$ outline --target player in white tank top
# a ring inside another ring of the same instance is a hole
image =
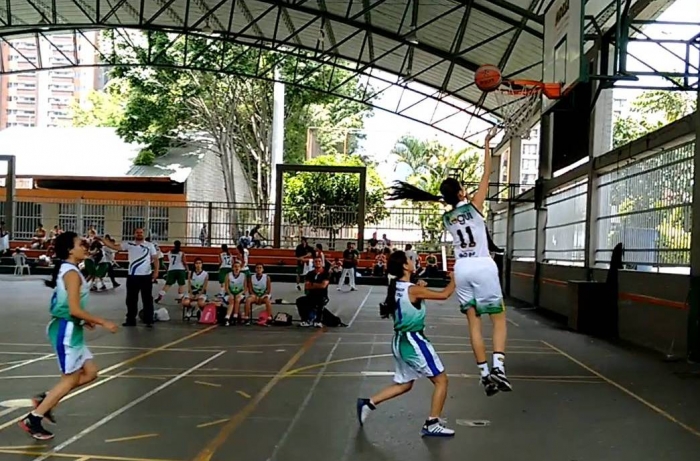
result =
[[[271,278],[266,274],[264,274],[264,268],[262,264],[256,264],[255,269],[255,273],[250,276],[248,280],[249,286],[248,292],[251,294],[246,298],[245,310],[248,324],[252,324],[252,305],[264,305],[269,319],[272,319],[271,294]]]
[[[192,317],[197,317],[201,314],[201,310],[205,305],[207,301],[207,291],[209,280],[209,273],[203,269],[203,262],[201,258],[196,258],[194,263],[196,269],[189,274],[188,287],[188,292],[182,300],[182,305],[185,312],[185,319]]]
[[[448,178],[443,181],[440,187],[441,196],[436,196],[403,182],[398,182],[390,196],[393,200],[440,201],[451,205],[452,209],[443,215],[443,224],[452,236],[455,261],[454,274],[457,294],[461,311],[467,315],[471,343],[481,375],[481,381],[487,395],[491,396],[500,391],[511,391],[512,387],[506,376],[504,367],[507,327],[501,287],[496,264],[490,256],[485,221],[482,214],[483,206],[488,191],[491,166],[490,142],[498,131],[494,128],[487,134],[485,142],[485,155],[483,175],[476,192],[471,198],[455,178]],[[489,314],[493,324],[493,338],[494,348],[492,366],[489,369],[483,337],[481,331],[481,314]]]
[[[233,264],[233,270],[227,276],[225,283],[226,296],[224,300],[228,305],[225,321],[226,326],[235,325],[238,321],[241,302],[245,299],[246,293],[248,289],[248,282],[246,274],[241,269],[241,262],[236,260]]]
[[[176,239],[172,250],[167,254],[168,260],[168,264],[165,279],[165,284],[154,301],[156,304],[160,303],[166,294],[170,287],[176,284],[178,285],[178,294],[176,298],[177,302],[182,299],[187,285],[187,265],[186,256],[181,250],[181,242]]]

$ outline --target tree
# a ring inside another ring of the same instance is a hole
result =
[[[82,104],[77,100],[73,101],[71,107],[73,115],[73,126],[78,127],[90,126],[101,127],[111,127],[115,128],[119,126],[124,116],[129,89],[128,83],[117,79],[109,82],[105,87],[104,91],[95,91],[93,90],[88,93],[86,103]]]
[[[316,230],[324,230],[328,232],[331,247],[334,247],[336,237],[341,229],[355,226],[362,217],[358,216],[358,200],[360,189],[359,175],[346,173],[312,173],[303,172],[289,175],[284,178],[283,204],[284,208],[284,220],[293,224],[308,226]],[[366,224],[376,224],[388,215],[385,203],[385,186],[375,168],[368,167],[367,172],[365,207],[365,215],[364,219]],[[338,155],[323,155],[305,162],[308,165],[357,166],[366,166],[358,156]]]
[[[456,169],[462,172],[462,179],[467,183],[479,181],[481,176],[480,166],[481,156],[471,148],[456,151],[435,141],[424,141],[405,134],[398,140],[392,152],[398,156],[401,163],[406,163],[412,170],[412,174],[408,177],[408,182],[431,193],[438,195],[441,182],[450,175],[452,170]],[[442,221],[443,207],[436,203],[423,203],[417,205],[419,211],[418,216],[418,222],[420,226],[424,245],[431,249],[437,249],[444,233]]]
[[[323,88],[340,85],[339,91],[350,97],[365,93],[365,87],[348,72],[327,66],[313,67],[301,57],[250,48],[204,37],[182,37],[160,32],[139,33],[128,31],[111,37],[118,52],[114,75],[129,82],[131,89],[126,106],[126,113],[117,130],[126,141],[141,142],[148,146],[137,161],[147,163],[149,156],[161,156],[173,145],[196,134],[205,139],[221,159],[224,189],[229,202],[236,202],[236,171],[240,170],[253,199],[259,206],[268,202],[271,176],[271,138],[273,107],[273,82],[266,80],[257,80],[237,76],[254,74],[261,69],[269,69],[265,77],[272,80],[276,68],[282,75],[294,75],[298,72],[308,72],[304,82],[307,87]],[[358,126],[371,113],[371,109],[322,92],[287,86],[285,95],[286,139],[285,159],[297,162],[302,160],[307,124],[316,122],[318,109],[334,103],[338,108],[325,122],[331,125],[339,123],[345,118],[339,116],[344,113]],[[192,70],[177,70],[185,61],[190,69],[216,69],[226,62],[227,74]],[[351,84],[339,85],[348,79]],[[151,64],[151,68],[137,67]]]

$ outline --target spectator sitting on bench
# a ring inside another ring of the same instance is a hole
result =
[[[438,267],[438,260],[437,256],[433,253],[432,253],[427,256],[426,261],[426,266],[425,270],[421,274],[421,276],[432,278],[439,277],[440,271]]]
[[[331,265],[329,271],[330,283],[335,284],[339,283],[340,275],[342,272],[342,264],[339,258],[335,258],[334,262]]]
[[[259,263],[255,267],[255,273],[248,280],[248,292],[250,295],[246,297],[245,307],[246,315],[242,320],[249,325],[252,324],[252,305],[265,305],[268,320],[272,318],[271,295],[271,278],[266,274],[264,274],[264,268],[263,264]]]
[[[38,249],[43,248],[46,241],[47,234],[44,228],[42,223],[39,223],[39,225],[35,231],[35,233],[31,243],[31,249]]]
[[[201,314],[201,309],[203,309],[207,301],[207,291],[209,279],[209,273],[203,269],[203,258],[197,257],[194,262],[195,270],[189,273],[188,282],[188,290],[182,300],[182,306],[184,310],[184,318],[188,319],[193,317],[198,319]]]
[[[235,325],[238,321],[241,304],[246,297],[248,286],[247,275],[241,269],[241,262],[237,260],[233,262],[232,271],[226,275],[224,286],[226,295],[224,301],[228,306],[225,321],[225,326]]]
[[[325,267],[321,258],[317,256],[314,260],[314,270],[306,274],[305,279],[305,296],[299,297],[296,301],[297,308],[301,319],[300,326],[305,327],[315,326],[319,328],[323,326],[322,321],[322,316],[323,310],[328,301],[329,274]]]
[[[379,277],[383,277],[385,274],[387,258],[386,254],[383,252],[378,254],[375,259],[375,263],[373,269],[373,275]]]

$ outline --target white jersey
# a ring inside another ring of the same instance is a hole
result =
[[[158,244],[154,242],[151,242],[154,247],[158,259],[160,259],[164,258],[164,255],[161,250]]]
[[[153,274],[151,264],[153,256],[157,254],[154,246],[150,243],[145,241],[137,242],[130,242],[122,241],[120,247],[122,251],[128,251],[129,261],[128,275],[135,275],[140,276]]]
[[[168,259],[169,263],[167,271],[185,271],[187,270],[183,262],[183,257],[184,255],[181,251],[177,253],[172,252],[168,253]]]
[[[245,285],[246,277],[243,272],[239,272],[238,276],[235,276],[233,272],[227,274],[227,282],[229,286],[230,291],[235,295],[245,292]]]
[[[258,280],[258,274],[252,274],[251,279],[252,289],[256,296],[261,296],[265,294],[267,290],[267,286],[268,276],[267,274],[263,274]]]
[[[453,210],[446,212],[443,216],[443,223],[445,227],[452,235],[455,258],[459,259],[463,258],[486,257],[490,257],[485,221],[481,213],[468,201],[461,201]]]
[[[204,270],[198,274],[194,270],[191,274],[190,284],[193,293],[198,294],[202,292],[205,284],[208,279],[208,272]]]
[[[232,257],[230,254],[226,253],[221,253],[220,255],[221,265],[220,263],[220,268],[226,268],[230,269],[232,266]]]
[[[107,247],[103,247],[102,249],[104,258],[101,262],[108,263],[111,265],[115,264],[115,258],[116,252],[113,250]]]

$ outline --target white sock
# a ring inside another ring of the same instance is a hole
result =
[[[500,370],[501,371],[505,372],[504,364],[505,360],[505,355],[502,353],[498,352],[494,352],[493,355],[493,367]]]
[[[159,295],[161,296],[165,296],[166,292],[164,290],[160,290],[162,291],[159,291]]]
[[[483,362],[481,363],[477,363],[478,369],[479,367],[481,377],[485,377],[489,376],[490,372],[487,362]]]

